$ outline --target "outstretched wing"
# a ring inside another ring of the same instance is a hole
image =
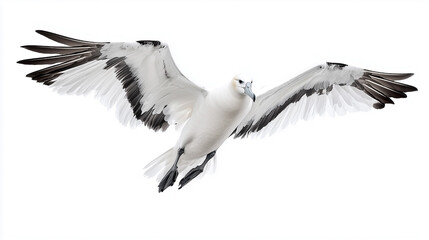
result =
[[[197,86],[182,75],[174,63],[167,45],[158,41],[140,41],[128,43],[91,42],[71,38],[45,31],[37,30],[36,32],[48,38],[67,46],[46,46],[28,45],[22,47],[32,51],[49,54],[58,54],[52,56],[22,60],[17,63],[36,65],[43,64],[52,65],[26,75],[38,82],[48,85],[60,93],[81,95],[90,93],[94,93],[97,98],[108,107],[116,106],[117,115],[120,121],[126,125],[136,126],[142,123],[155,131],[167,129],[169,125],[181,124],[188,119],[196,102],[207,94],[205,90]]]
[[[234,132],[234,137],[245,137],[252,133],[271,133],[280,127],[283,127],[300,119],[307,119],[316,115],[321,115],[327,112],[333,115],[337,114],[341,115],[349,111],[369,110],[371,107],[378,109],[384,108],[385,104],[394,103],[390,98],[403,98],[407,97],[406,92],[418,90],[414,87],[396,81],[408,78],[414,74],[408,73],[401,74],[377,72],[358,68],[339,63],[327,63],[313,68],[305,72],[293,79],[271,90],[256,98],[256,101],[248,114],[239,125]]]

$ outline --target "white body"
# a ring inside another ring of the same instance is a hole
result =
[[[252,101],[249,97],[238,92],[234,88],[230,86],[233,82],[228,84],[210,92],[206,97],[201,99],[189,120],[184,127],[176,145],[175,149],[184,148],[185,152],[182,156],[182,160],[187,159],[193,159],[202,157],[213,151],[217,150],[230,135],[251,109]]]

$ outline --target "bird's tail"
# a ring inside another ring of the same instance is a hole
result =
[[[177,156],[177,149],[173,147],[165,152],[161,155],[152,161],[144,167],[144,175],[150,178],[155,177],[159,183],[163,177],[172,166]],[[203,163],[204,157],[197,159],[188,159],[184,158],[179,160],[178,168],[179,174],[186,173],[192,168],[199,164]],[[206,166],[204,171],[201,176],[205,175],[205,173],[210,172],[214,172],[216,167],[216,155]]]
[[[174,147],[165,152],[161,155],[152,161],[144,167],[144,175],[151,178],[156,176],[158,181],[160,181],[163,176],[168,170],[174,162],[175,154],[176,152]]]

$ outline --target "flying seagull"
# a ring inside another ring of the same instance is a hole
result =
[[[228,137],[243,138],[253,134],[272,132],[300,119],[305,119],[326,113],[337,114],[353,111],[384,108],[386,104],[393,103],[392,98],[406,98],[405,92],[416,91],[416,87],[398,82],[413,75],[412,73],[385,73],[349,66],[345,64],[329,62],[315,67],[257,97],[252,91],[252,81],[236,76],[219,88],[209,91],[198,86],[189,80],[179,71],[172,58],[168,45],[160,41],[144,40],[133,42],[94,42],[80,40],[37,29],[36,32],[64,46],[50,46],[28,45],[21,47],[35,52],[55,55],[18,61],[22,64],[51,66],[26,74],[32,79],[49,86],[59,93],[80,95],[92,93],[107,107],[115,106],[118,118],[124,125],[135,126],[142,124],[155,131],[164,131],[171,126],[180,126],[181,133],[176,145],[147,165],[146,175],[158,175],[159,182],[158,189],[160,193],[174,184],[179,174],[183,173],[184,177],[179,181],[179,190],[202,172],[207,164]]]

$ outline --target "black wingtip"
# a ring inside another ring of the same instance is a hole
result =
[[[418,90],[416,87],[409,85],[409,92],[415,91],[419,91]]]
[[[54,33],[46,30],[42,30],[38,29],[39,30],[35,30],[36,33],[44,35],[42,34],[56,34]]]
[[[373,103],[373,107],[376,109],[383,109],[385,106],[385,104],[379,102],[374,104]]]
[[[394,81],[403,80],[408,78],[414,75],[414,73],[393,73],[379,72],[366,69],[363,70],[369,73],[369,74],[374,75],[378,77],[382,77],[382,78]]]
[[[404,79],[408,78],[414,75],[414,73],[405,73],[403,74],[404,78]]]
[[[51,32],[43,30],[35,30],[35,32],[41,35],[45,36],[47,34],[51,34]]]
[[[414,73],[401,73],[399,74],[395,74],[397,75],[392,77],[394,78],[391,80],[397,80],[395,81],[407,79],[414,75]]]
[[[95,42],[82,40],[69,37],[55,33],[43,30],[36,30],[36,33],[43,35],[43,36],[52,40],[59,43],[69,46],[73,46],[92,45],[103,45],[107,43],[108,42]]]
[[[32,51],[35,51],[33,49],[38,46],[32,45],[24,45],[19,47]]]

